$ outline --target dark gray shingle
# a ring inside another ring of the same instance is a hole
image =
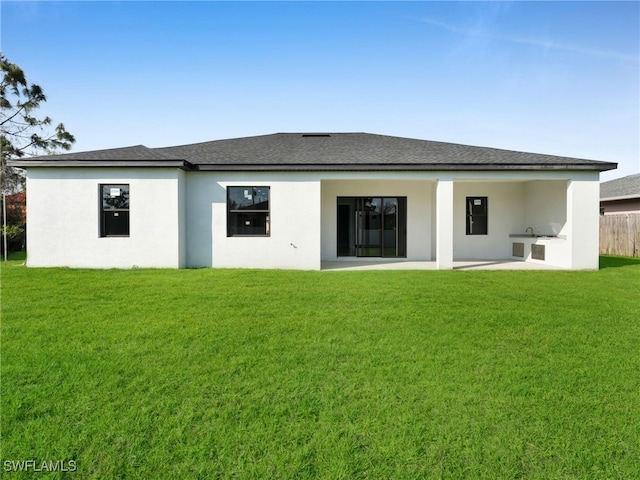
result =
[[[170,157],[156,149],[152,149],[142,145],[135,146],[101,150],[34,157],[28,157],[9,161],[9,165],[24,168],[34,167],[94,166],[146,166],[169,166],[190,169],[192,166],[183,160]]]
[[[156,149],[172,156],[180,157],[201,165],[337,165],[341,164],[360,165],[442,165],[446,164],[467,165],[554,165],[559,164],[580,165],[601,163],[588,160],[457,144],[362,133],[317,134],[282,133],[268,135],[216,141]]]
[[[617,198],[640,198],[640,174],[635,174],[601,183],[600,186],[600,196],[601,200]]]
[[[155,149],[149,148],[143,145],[82,152],[76,152],[56,155],[37,157],[31,159],[49,159],[53,161],[78,160],[96,161],[105,160],[118,160],[143,161],[162,160],[173,159]]]
[[[363,133],[279,133],[267,135],[220,140],[194,144],[151,149],[141,146],[37,158],[50,161],[141,160],[183,160],[197,169],[208,170],[327,170],[331,169],[378,170],[396,170],[400,169],[433,170],[449,169],[460,170],[472,169],[497,170],[522,169],[579,169],[605,171],[615,168],[617,164],[589,160],[432,141]],[[27,162],[17,161],[15,166],[21,166]]]

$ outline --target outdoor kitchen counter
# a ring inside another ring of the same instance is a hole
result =
[[[566,235],[522,234],[510,234],[509,238],[511,242],[512,254],[512,259],[523,260],[528,262],[541,263],[562,267],[565,266],[568,257]]]

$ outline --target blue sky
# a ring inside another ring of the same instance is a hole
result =
[[[602,175],[604,180],[640,172],[640,2],[418,2],[101,2],[1,1],[1,43],[3,53],[26,71],[29,81],[41,85],[49,99],[41,112],[64,124],[77,138],[74,152],[140,144],[156,147],[279,132],[322,131],[359,131],[619,162],[619,170]]]

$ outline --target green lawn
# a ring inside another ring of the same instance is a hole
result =
[[[504,479],[640,479],[640,260],[603,257],[600,272],[522,271],[402,271],[312,272],[228,270],[120,270],[28,269],[15,260],[2,265],[1,379],[2,383],[0,474],[5,478],[147,479],[242,478],[410,479],[425,478]],[[38,468],[46,461],[74,462],[76,472],[9,472],[14,462],[32,459]]]

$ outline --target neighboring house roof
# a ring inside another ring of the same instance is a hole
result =
[[[640,174],[636,174],[604,182],[600,184],[600,201],[611,200],[619,200],[636,198],[640,198]]]
[[[201,143],[161,148],[149,148],[142,146],[11,160],[11,165],[23,168],[33,167],[78,166],[177,166],[186,170],[440,170],[583,170],[607,171],[618,167],[615,163],[506,150],[441,142],[363,133],[279,133],[267,135],[213,141]]]

